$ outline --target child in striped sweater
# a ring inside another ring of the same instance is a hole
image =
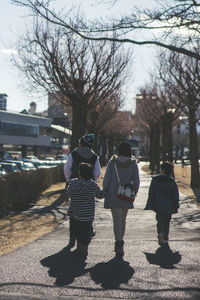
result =
[[[81,163],[79,166],[79,178],[75,178],[70,181],[67,187],[66,191],[67,199],[70,195],[71,197],[70,205],[68,210],[68,214],[70,218],[70,236],[74,236],[77,241],[77,249],[80,254],[86,259],[88,252],[88,246],[91,240],[92,224],[94,220],[95,212],[95,197],[99,198],[101,199],[105,197],[105,193],[102,191],[94,180],[92,180],[93,176],[93,169],[91,165],[87,163]]]

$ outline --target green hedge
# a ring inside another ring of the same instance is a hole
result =
[[[0,179],[0,214],[2,215],[7,213],[10,211],[20,211],[29,207],[30,203],[34,203],[37,199],[42,191],[43,191],[53,184],[60,182],[64,182],[65,180],[63,172],[63,165],[59,165],[59,166],[47,169],[38,169],[34,171],[27,171],[7,174]]]

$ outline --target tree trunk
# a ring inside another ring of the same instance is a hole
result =
[[[111,137],[109,137],[108,142],[108,159],[110,159],[114,153],[114,139]]]
[[[191,172],[191,177],[190,186],[193,188],[199,188],[200,186],[200,174],[198,162],[198,149],[197,134],[195,116],[195,109],[189,107],[189,140],[190,152]]]
[[[163,162],[166,161],[174,162],[173,161],[173,149],[172,132],[172,128],[173,118],[171,113],[168,113],[162,117],[162,158]]]
[[[87,106],[81,101],[72,101],[72,127],[71,146],[71,151],[78,146],[79,143],[79,139],[84,135],[85,135],[86,128],[87,112]]]
[[[160,168],[160,128],[157,124],[157,126],[153,126],[151,127],[150,138],[150,168],[153,174],[154,172],[158,173]]]
[[[100,139],[100,145],[101,149],[100,154],[100,162],[101,166],[106,166],[107,162],[107,142],[105,137],[103,136],[101,136]]]

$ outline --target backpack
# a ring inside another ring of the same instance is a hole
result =
[[[72,156],[73,160],[71,172],[71,179],[79,177],[78,176],[78,171],[80,163],[88,163],[94,168],[96,162],[97,156],[95,153],[88,159],[82,157],[76,152],[78,151],[72,151]]]

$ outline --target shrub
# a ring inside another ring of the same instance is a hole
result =
[[[63,164],[53,168],[45,169],[38,169],[34,171],[26,171],[8,174],[0,178],[0,214],[5,214],[12,210],[16,211],[20,211],[25,209],[29,207],[30,203],[34,203],[37,199],[42,191],[43,191],[53,184],[60,182],[64,182],[65,180],[63,172]]]

